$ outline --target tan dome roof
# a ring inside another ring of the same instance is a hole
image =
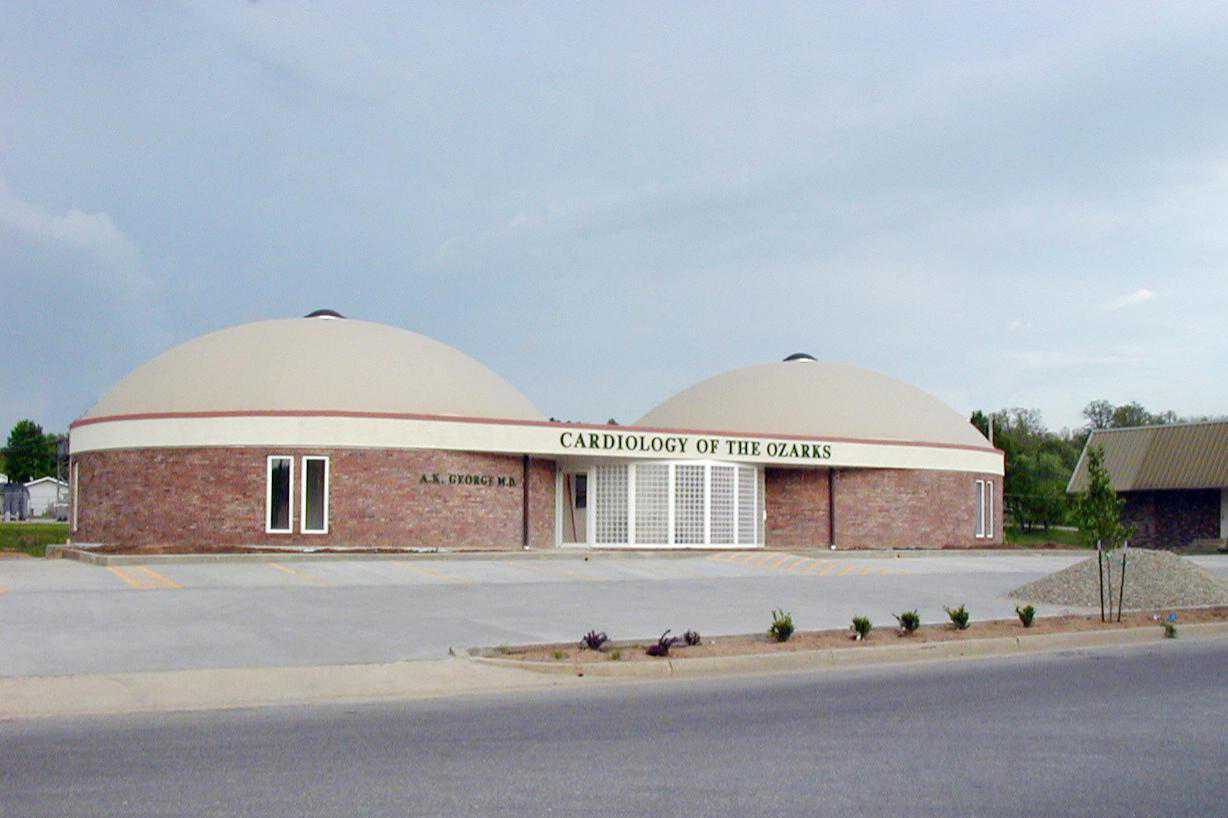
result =
[[[488,368],[456,349],[422,335],[383,324],[339,318],[317,317],[261,321],[223,329],[179,345],[133,371],[86,413],[85,417],[176,412],[273,411],[338,411],[425,414],[534,420],[545,419],[526,397]]]
[[[640,418],[635,425],[649,427],[836,438],[909,441],[990,448],[987,440],[967,419],[928,393],[887,376],[846,364],[823,363],[804,358],[742,368],[712,377],[673,396]]]

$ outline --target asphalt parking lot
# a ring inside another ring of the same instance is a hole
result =
[[[944,621],[943,606],[966,603],[975,618],[1012,617],[1015,603],[1004,596],[1010,589],[1081,559],[1073,554],[962,555],[949,553],[798,555],[776,552],[729,552],[680,557],[603,554],[536,559],[515,555],[477,559],[410,559],[293,561],[272,556],[257,562],[181,563],[101,567],[65,560],[0,560],[0,676],[30,676],[222,667],[266,667],[381,662],[446,656],[450,647],[573,640],[592,627],[608,631],[613,638],[644,638],[693,627],[707,634],[754,632],[766,628],[773,607],[791,611],[800,629],[845,627],[852,615],[868,615],[878,625],[894,624],[891,613],[917,607],[925,621]],[[1228,576],[1228,556],[1194,558],[1221,576]]]

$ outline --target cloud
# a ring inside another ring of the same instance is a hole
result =
[[[1144,303],[1150,300],[1154,297],[1155,293],[1148,289],[1142,288],[1133,292],[1107,302],[1104,306],[1105,311],[1116,311],[1131,306]]]
[[[61,215],[16,196],[10,191],[4,179],[0,177],[0,233],[8,233],[21,240],[83,252],[104,263],[114,271],[134,277],[139,277],[140,254],[134,242],[120,230],[107,213],[90,213],[74,208],[69,209]]]
[[[1052,369],[1071,369],[1099,367],[1134,366],[1143,362],[1146,358],[1141,351],[1136,349],[1115,350],[1097,354],[1077,351],[1057,350],[1031,350],[1008,353],[1007,357],[1023,368],[1047,370]]]
[[[202,18],[246,48],[250,56],[267,66],[285,71],[316,88],[344,97],[371,103],[381,102],[402,87],[413,76],[393,45],[383,52],[373,46],[379,38],[364,34],[355,15],[348,12],[312,10],[298,3],[280,2],[225,4],[210,2],[192,2],[189,7]]]

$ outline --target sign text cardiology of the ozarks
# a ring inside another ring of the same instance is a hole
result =
[[[586,432],[566,431],[560,434],[560,445],[566,449],[593,450],[607,452],[686,454],[693,443],[695,454],[756,457],[763,455],[775,458],[792,458],[802,460],[826,460],[831,458],[831,445],[817,442],[767,441],[725,437],[701,437],[692,439],[684,436],[617,432]]]

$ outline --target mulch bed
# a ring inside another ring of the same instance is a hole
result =
[[[680,641],[671,648],[670,658],[690,658],[822,650],[840,648],[872,649],[877,646],[892,646],[987,638],[1104,630],[1115,630],[1151,626],[1160,631],[1162,621],[1175,611],[1167,610],[1125,612],[1121,622],[1101,623],[1098,615],[1070,615],[1035,619],[1031,628],[1025,629],[1017,619],[974,622],[965,630],[956,630],[950,625],[924,625],[911,635],[903,636],[894,628],[876,628],[866,640],[853,640],[851,630],[797,631],[788,642],[776,643],[766,635],[749,635],[705,637],[699,646],[687,646]],[[498,648],[486,655],[511,659],[547,662],[578,662],[611,661],[617,650],[620,661],[662,661],[659,657],[646,656],[645,649],[653,640],[605,645],[601,651],[592,651],[576,643]],[[1177,625],[1228,621],[1228,606],[1210,608],[1177,610]]]

